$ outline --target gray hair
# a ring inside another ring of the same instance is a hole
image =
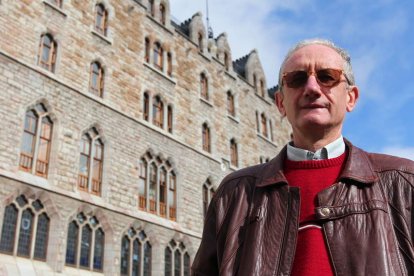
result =
[[[299,49],[305,46],[312,45],[323,45],[328,47],[334,50],[342,57],[344,61],[344,65],[342,69],[344,70],[344,74],[348,81],[350,85],[355,85],[355,81],[354,76],[352,69],[351,63],[351,59],[348,53],[343,49],[335,45],[332,41],[325,39],[313,38],[315,39],[311,39],[303,40],[299,42],[289,50],[282,63],[279,71],[278,90],[281,91],[282,89],[282,80],[283,70],[285,65],[287,61],[293,54],[295,52]]]

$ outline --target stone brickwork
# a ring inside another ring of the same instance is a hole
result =
[[[289,139],[290,127],[278,114],[268,90],[262,96],[253,80],[266,82],[256,49],[238,61],[233,62],[226,34],[221,34],[217,39],[207,38],[200,12],[182,24],[170,21],[169,1],[162,1],[166,9],[166,25],[161,24],[159,10],[151,15],[148,1],[121,0],[117,1],[99,1],[63,0],[60,8],[46,0],[0,1],[0,4],[0,116],[0,228],[2,227],[5,207],[21,194],[28,198],[41,200],[51,221],[46,263],[0,253],[0,275],[51,275],[56,272],[65,275],[93,275],[86,271],[65,265],[66,241],[69,222],[80,212],[97,217],[105,233],[104,275],[120,275],[121,238],[130,227],[145,231],[152,247],[152,275],[162,275],[164,271],[164,249],[171,239],[184,242],[192,261],[199,245],[203,224],[202,186],[208,177],[216,189],[225,175],[236,169],[259,163],[259,157],[273,158]],[[172,221],[138,209],[139,160],[148,151],[169,160],[177,175],[177,220]],[[18,169],[23,136],[25,113],[38,103],[42,103],[47,109],[53,122],[53,129],[50,156],[50,164],[47,179]],[[104,144],[102,189],[100,197],[80,190],[77,185],[80,157],[79,146],[83,133],[93,127],[98,130]],[[143,119],[143,97],[145,91],[151,96],[159,95],[165,104],[173,106],[173,129],[171,133]],[[38,66],[40,36],[46,33],[53,35],[58,45],[55,72],[50,72]],[[172,57],[172,75],[168,76],[166,63],[162,72],[145,59],[145,38],[158,42],[163,46],[165,63],[169,52]],[[105,71],[103,98],[88,92],[90,63],[99,60]],[[96,3],[103,3],[108,11],[108,34],[104,36],[94,31],[94,12]],[[211,154],[202,150],[202,125],[206,121],[211,128]],[[256,112],[266,114],[270,134],[266,137],[257,130]],[[239,166],[230,166],[230,141],[233,137],[238,144]],[[208,79],[209,100],[200,97],[200,73],[205,73]],[[235,96],[235,117],[227,114],[227,91]],[[199,32],[203,39],[199,48]]]

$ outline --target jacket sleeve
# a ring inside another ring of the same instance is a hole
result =
[[[219,268],[217,246],[217,241],[216,220],[217,220],[216,211],[214,197],[209,207],[206,217],[201,243],[192,265],[191,276],[207,276],[219,275]]]

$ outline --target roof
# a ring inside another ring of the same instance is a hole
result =
[[[233,62],[233,67],[234,71],[244,78],[246,79],[245,69],[247,61],[250,55],[250,52],[249,54],[238,59]]]

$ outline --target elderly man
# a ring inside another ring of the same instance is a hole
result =
[[[396,275],[414,275],[414,220],[412,211],[414,203],[414,162],[396,157],[364,152],[342,137],[342,128],[346,113],[353,110],[359,97],[359,92],[355,84],[349,55],[327,40],[308,40],[299,43],[288,53],[280,69],[279,80],[279,90],[275,95],[276,104],[281,114],[287,118],[293,128],[293,140],[270,162],[234,172],[224,179],[210,205],[206,218],[201,245],[193,263],[192,275]]]

